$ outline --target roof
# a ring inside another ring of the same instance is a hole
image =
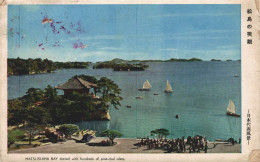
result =
[[[54,87],[57,89],[86,89],[86,88],[88,89],[98,87],[97,84],[91,83],[78,77],[73,77],[73,78],[64,83]]]

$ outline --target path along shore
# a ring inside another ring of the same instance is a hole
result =
[[[89,146],[88,144],[84,143],[77,143],[73,140],[67,140],[66,142],[52,143],[43,146],[39,146],[35,148],[23,149],[11,151],[7,152],[9,153],[166,153],[166,151],[164,150],[156,149],[158,150],[153,149],[149,150],[146,146],[144,146],[137,148],[137,147],[133,145],[141,141],[141,139],[130,139],[116,138],[115,141],[117,144],[113,146]],[[237,144],[233,145],[230,143],[217,143],[216,147],[214,149],[213,146],[213,142],[209,142],[208,145],[208,149],[207,153],[240,153],[241,151],[241,144]],[[106,141],[108,139],[106,138],[101,137],[97,137],[93,139],[88,143],[98,143],[102,141],[102,140]],[[200,153],[205,153],[204,151],[200,151]]]

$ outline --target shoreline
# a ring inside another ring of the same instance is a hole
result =
[[[154,153],[159,154],[166,153],[166,151],[161,149],[148,149],[147,146],[143,146],[138,148],[133,144],[135,144],[141,140],[141,139],[116,138],[115,141],[117,144],[113,146],[89,146],[88,144],[84,143],[76,143],[76,141],[72,140],[68,140],[64,142],[52,143],[46,145],[42,145],[34,148],[22,149],[18,150],[8,151],[8,154],[17,153],[142,153],[149,154]],[[208,142],[208,149],[207,153],[241,153],[241,144],[237,144],[233,145],[230,143],[216,142],[217,146],[213,149],[213,142]],[[98,143],[104,140],[104,141],[108,139],[109,138],[101,137],[95,137],[94,139],[89,142],[90,143]],[[179,153],[173,152],[169,154],[187,154],[188,152]],[[206,152],[202,151],[201,150],[200,154],[203,153],[204,154]],[[197,152],[193,152],[195,153],[190,153],[193,154],[197,154]]]

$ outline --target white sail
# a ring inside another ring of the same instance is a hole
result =
[[[227,108],[227,111],[232,113],[235,114],[235,105],[233,101],[231,100],[229,100],[229,104]]]
[[[148,80],[146,80],[143,85],[143,89],[150,89],[152,87]]]
[[[168,80],[167,79],[167,83],[166,86],[165,91],[172,92],[172,88]]]

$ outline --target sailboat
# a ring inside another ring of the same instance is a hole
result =
[[[167,93],[172,93],[173,91],[171,86],[168,80],[167,79],[166,87],[164,92]]]
[[[228,105],[226,114],[230,116],[240,117],[240,115],[238,114],[236,114],[235,110],[235,106],[234,102],[230,99],[229,101],[229,105]]]
[[[137,90],[142,91],[149,91],[152,86],[151,85],[147,79],[143,84],[143,88]]]

